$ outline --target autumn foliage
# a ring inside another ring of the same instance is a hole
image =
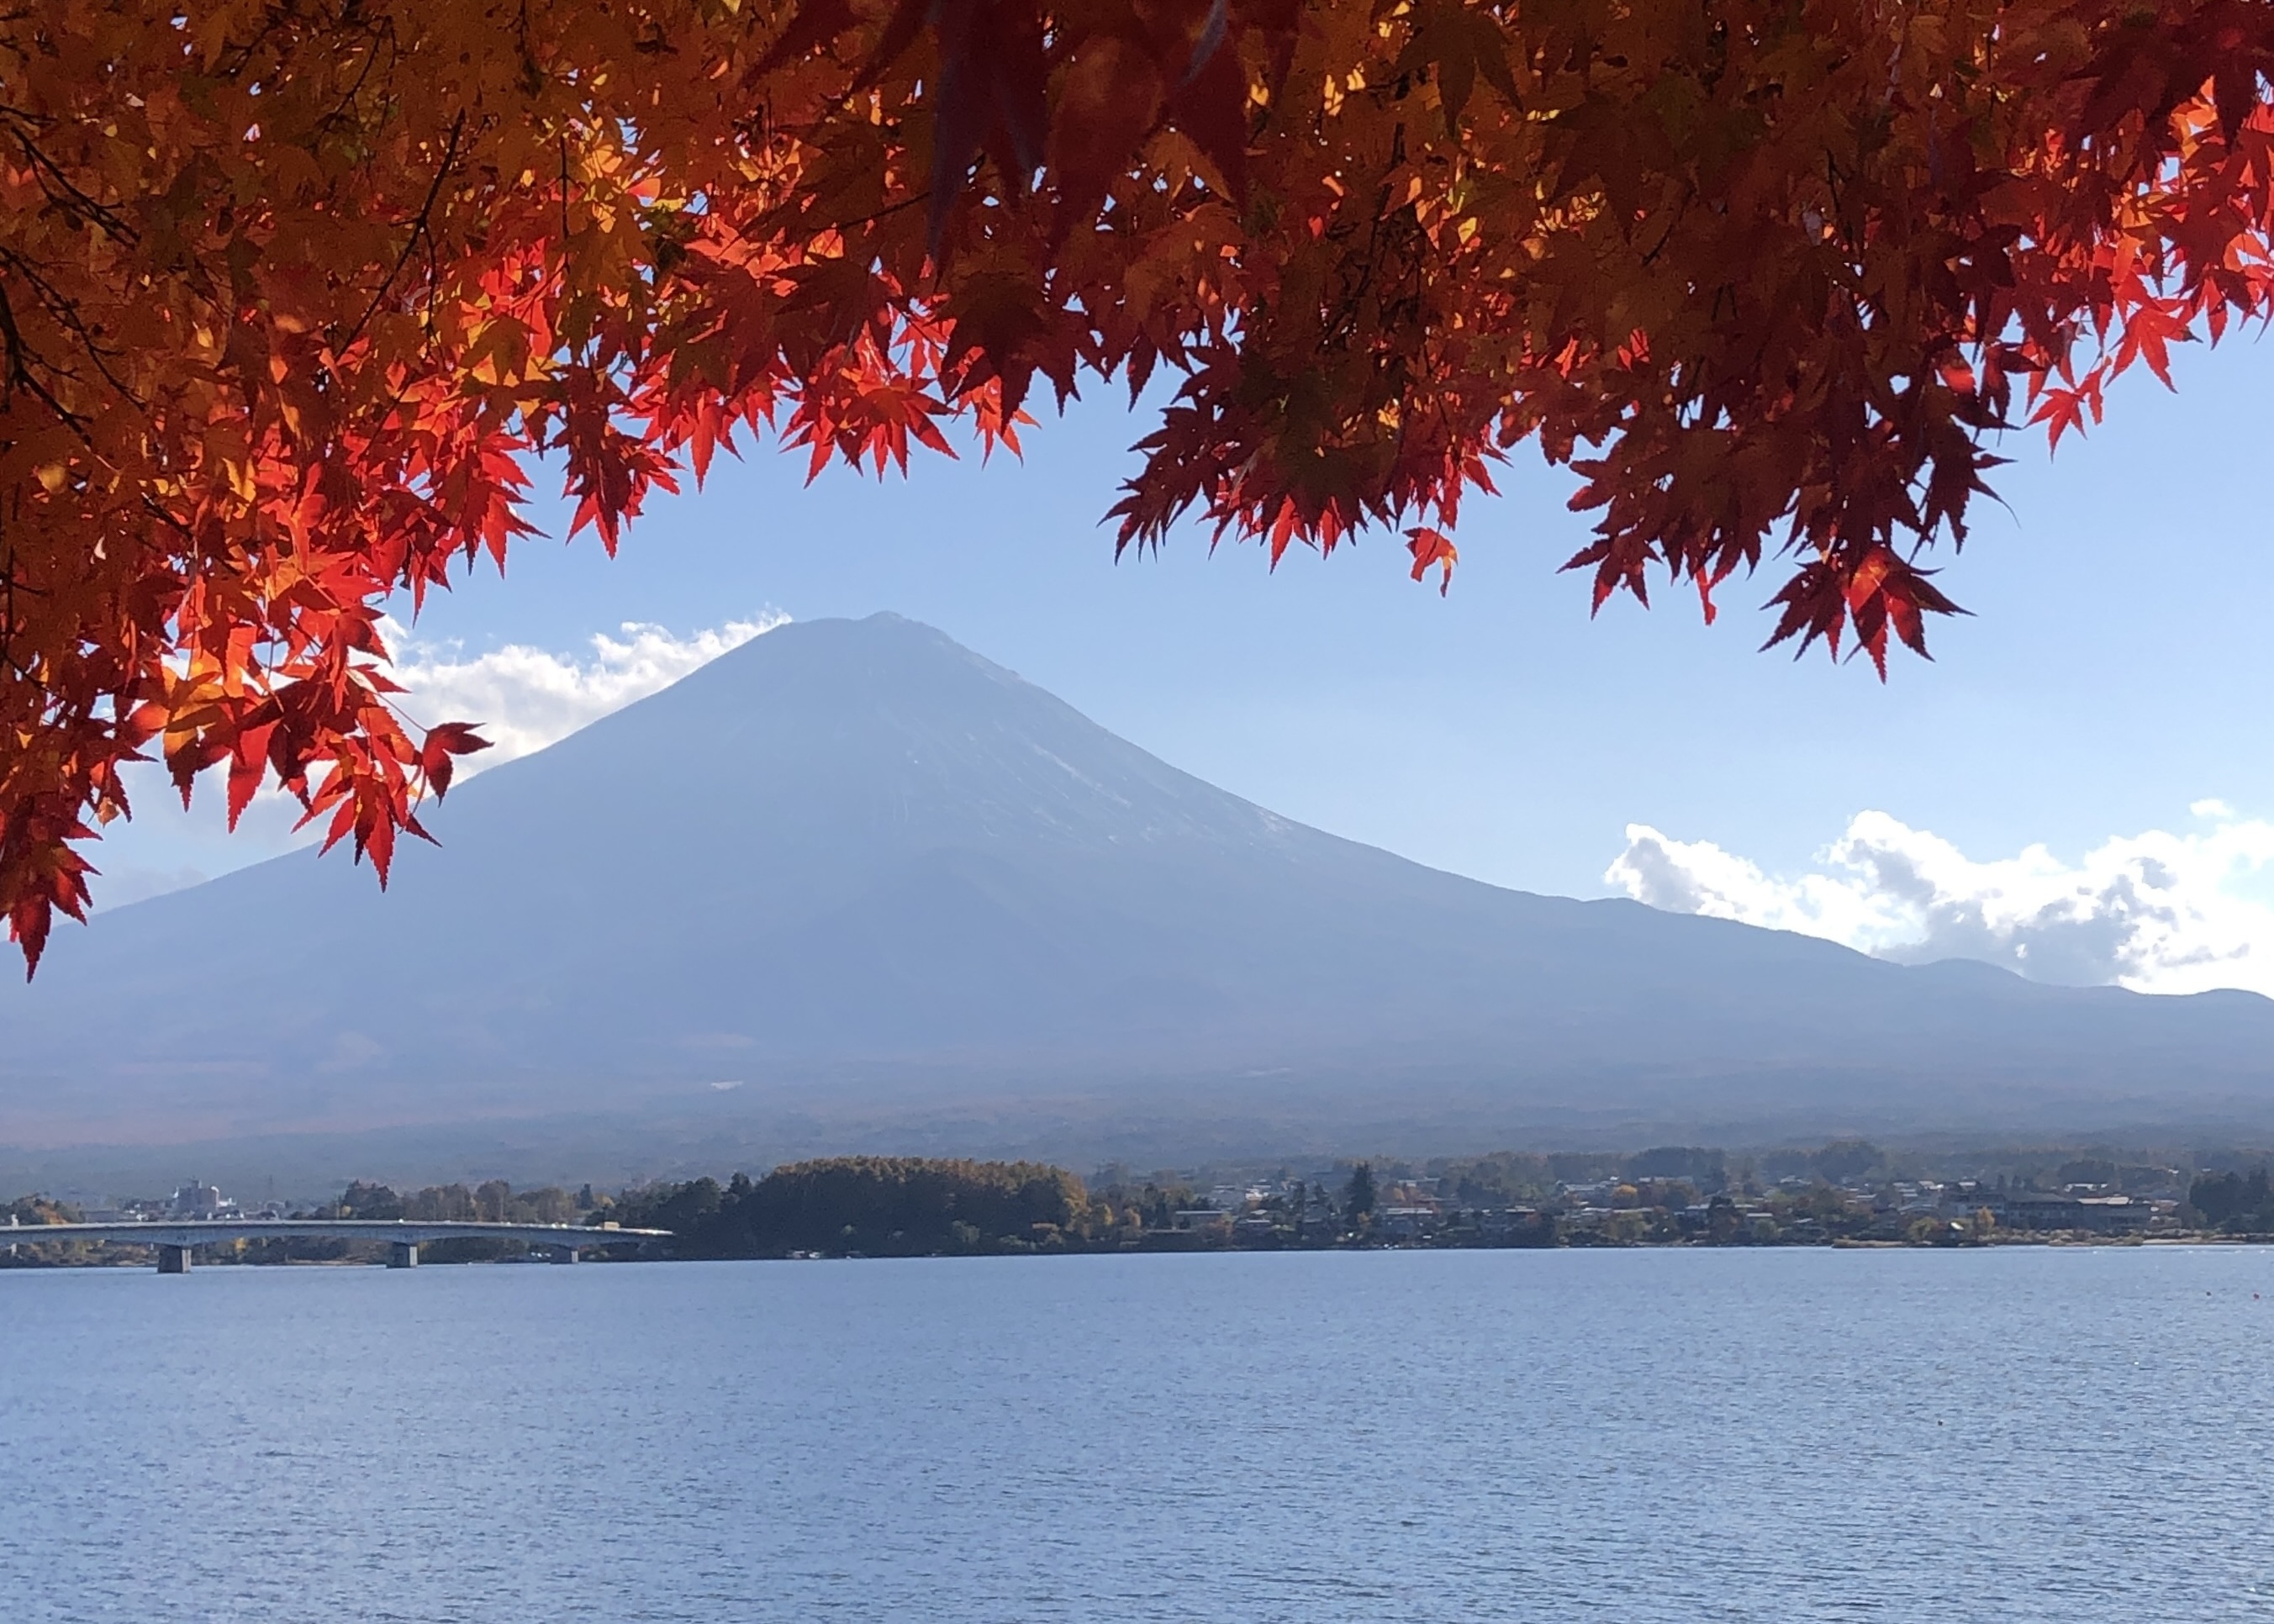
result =
[[[2097,417],[2114,374],[2268,308],[2274,201],[2274,6],[2264,0],[18,0],[0,27],[0,900],[34,963],[55,912],[82,914],[93,827],[127,810],[121,763],[155,755],[182,788],[222,767],[230,813],[276,783],[380,869],[477,735],[410,726],[392,704],[379,620],[515,544],[531,477],[565,477],[576,519],[610,548],[651,494],[757,434],[880,470],[949,447],[944,424],[1014,450],[1022,408],[1093,383],[1175,385],[1114,511],[1121,545],[1154,544],[1186,515],[1231,536],[1329,550],[1361,525],[1403,529],[1416,574],[1451,571],[1460,500],[1526,440],[1575,472],[1596,603],[1663,575],[1713,594],[1771,554],[1789,560],[1772,642],[1924,648],[1924,616],[1952,606],[1916,563],[1922,545],[1962,539],[1993,429],[2029,420],[2060,433]]]

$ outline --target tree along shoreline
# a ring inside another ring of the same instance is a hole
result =
[[[292,1213],[297,1217],[609,1224],[674,1232],[629,1256],[698,1259],[1040,1255],[1249,1251],[1525,1249],[1643,1246],[1936,1246],[2274,1242],[2274,1198],[2267,1165],[2200,1172],[2180,1184],[2175,1170],[2074,1161],[2043,1175],[1932,1180],[1886,1178],[1884,1154],[1864,1141],[1840,1141],[1814,1154],[1815,1166],[1767,1184],[1721,1152],[1671,1147],[1625,1157],[1499,1154],[1434,1163],[1427,1175],[1395,1163],[1344,1162],[1325,1177],[1271,1176],[1202,1188],[1188,1176],[1105,1169],[1092,1182],[1045,1162],[847,1156],[787,1164],[765,1174],[647,1184],[614,1192],[446,1184],[404,1195],[381,1184],[351,1183],[336,1200]],[[0,1267],[143,1262],[148,1248],[123,1243],[38,1244],[36,1229],[83,1217],[81,1210],[40,1196],[0,1207]],[[211,1262],[274,1265],[375,1262],[383,1245],[293,1237],[215,1246]],[[423,1247],[429,1263],[508,1261],[529,1255],[518,1243],[467,1238]],[[2176,1194],[2129,1193],[2121,1186],[2165,1174]]]

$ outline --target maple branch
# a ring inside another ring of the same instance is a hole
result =
[[[1412,223],[1411,206],[1393,212],[1389,209],[1389,186],[1387,179],[1378,190],[1374,209],[1367,227],[1367,245],[1356,282],[1343,297],[1334,322],[1323,336],[1340,342],[1357,324],[1366,297],[1381,267],[1384,249],[1383,229],[1392,217]],[[1402,154],[1404,125],[1397,126],[1397,151]]]
[[[177,533],[186,541],[193,538],[193,533],[188,523],[170,512],[153,496],[146,492],[141,494],[139,505],[148,515]]]
[[[27,594],[46,596],[42,590],[19,582],[15,570],[15,547],[11,538],[4,560],[0,560],[0,659],[19,679],[30,680],[33,675],[32,667],[17,662],[13,654],[13,643],[18,623],[16,596],[19,584]]]
[[[531,27],[528,0],[520,0],[516,34],[516,48],[522,64],[522,86],[525,94],[533,98],[543,90],[546,80],[531,44]]]
[[[233,80],[242,75],[256,52],[278,26],[281,15],[288,18],[298,10],[297,6],[270,7],[260,33],[249,39],[229,48],[231,61],[217,56],[214,61],[214,71],[223,79]]]
[[[359,319],[344,340],[334,346],[335,353],[346,350],[357,342],[377,312],[423,237],[428,236],[433,209],[450,169],[454,168],[466,119],[465,111],[461,108],[453,122],[444,153],[414,223],[410,236]]]
[[[147,413],[147,404],[126,382],[112,371],[108,357],[121,356],[125,352],[116,349],[106,350],[85,321],[77,303],[55,288],[28,261],[11,249],[0,248],[0,263],[12,269],[32,289],[49,315],[79,339],[80,346],[105,382],[138,410]]]
[[[928,202],[931,196],[931,189],[928,187],[896,203],[888,205],[867,215],[819,228],[822,231],[832,230],[842,233],[870,226],[901,212]]]
[[[28,134],[23,125],[40,122],[13,107],[0,107],[0,116],[8,119],[18,145],[40,181],[42,192],[50,200],[99,225],[106,233],[130,248],[139,243],[139,233],[110,207],[101,203],[79,188]]]
[[[1696,195],[1694,184],[1686,184],[1682,197],[1658,242],[1641,259],[1640,264],[1645,268],[1650,267],[1673,240],[1690,204]]]
[[[4,282],[0,284],[0,342],[4,342],[7,356],[9,388],[20,385],[44,404],[91,451],[93,445],[84,416],[72,410],[32,373],[30,362],[36,357],[23,338]]]
[[[390,56],[389,74],[399,57],[400,49],[391,16],[381,19],[367,30],[368,42],[364,52],[362,65],[354,82],[335,107],[315,124],[314,129],[327,132],[342,120],[360,100],[363,90],[378,59],[378,44],[383,41],[388,48]]]

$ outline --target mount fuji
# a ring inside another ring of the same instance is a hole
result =
[[[388,893],[343,856],[298,853],[112,913],[56,936],[36,982],[0,991],[0,1145],[185,1141],[509,1122],[616,1145],[661,1133],[679,1143],[1109,1150],[1118,1143],[1465,1147],[1588,1135],[1721,1137],[1837,1132],[2069,1132],[2127,1125],[2274,1124],[2274,1003],[2240,992],[2172,998],[2035,984],[1981,964],[1901,966],[1806,937],[1641,907],[1519,893],[1453,876],[1291,822],[1176,770],[927,626],[887,615],[784,625],[546,749],[466,782],[430,820],[444,846],[403,852]]]

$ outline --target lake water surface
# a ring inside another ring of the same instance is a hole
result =
[[[1982,1252],[1673,1251],[1177,1256],[610,1267],[0,1272],[0,1618],[11,1624],[541,1620],[2202,1620],[2274,1619],[2274,1249],[2023,1249]]]

